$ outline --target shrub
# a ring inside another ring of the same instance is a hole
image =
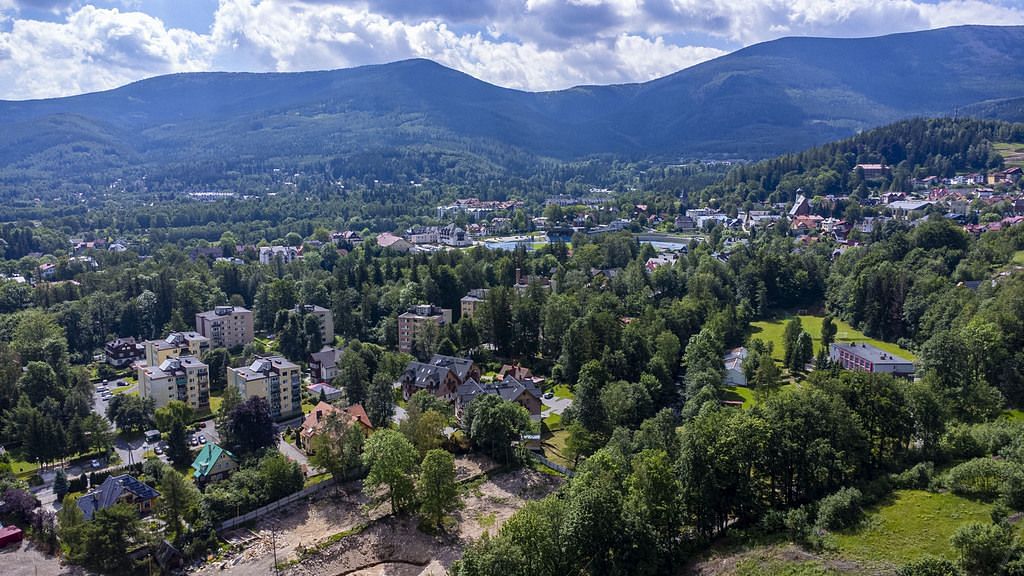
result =
[[[851,526],[859,522],[863,514],[862,505],[862,493],[856,488],[844,488],[833,494],[821,499],[819,503],[816,525],[820,528],[831,530],[837,530]]]
[[[946,478],[946,484],[956,494],[971,498],[992,499],[998,496],[1011,472],[1012,464],[1004,461],[999,461],[989,458],[976,458],[956,466],[949,471]]]
[[[805,543],[809,540],[813,532],[813,528],[811,524],[811,514],[805,505],[802,507],[790,510],[785,514],[784,525],[791,539],[796,542]]]
[[[974,436],[971,432],[971,426],[964,424],[958,424],[949,427],[946,432],[940,439],[940,451],[948,458],[954,460],[969,458],[979,457],[984,455],[984,451]]]
[[[1024,426],[1017,422],[1006,420],[998,420],[990,422],[983,423],[972,426],[970,432],[980,450],[985,454],[996,454],[1012,443],[1024,433]]]
[[[1024,510],[1024,469],[1018,464],[1012,463],[1007,466],[1008,473],[1006,475],[1000,488],[1001,495],[1006,506],[1018,510]]]
[[[895,487],[901,489],[925,489],[930,486],[934,472],[934,464],[931,462],[922,462],[901,473],[893,475],[893,482]]]
[[[896,576],[956,576],[960,573],[955,565],[949,560],[932,556],[924,556],[905,565],[897,570]]]
[[[1002,565],[1009,557],[1012,546],[1012,532],[1010,528],[1002,525],[971,523],[959,527],[951,538],[951,544],[960,556],[959,563],[964,572],[972,576],[986,576],[998,574]]]
[[[84,474],[74,478],[68,480],[68,492],[85,492],[88,487],[88,481],[87,476]]]

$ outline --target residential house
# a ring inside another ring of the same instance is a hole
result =
[[[206,443],[201,449],[192,463],[193,477],[197,484],[202,485],[223,480],[239,468],[237,458],[229,451],[214,443]]]
[[[346,231],[332,234],[332,239],[336,245],[341,246],[347,245],[354,247],[362,243],[363,240],[361,236],[358,232],[350,231]]]
[[[823,220],[822,216],[814,215],[801,215],[792,219],[790,223],[790,229],[798,235],[805,235],[818,230]]]
[[[209,367],[193,355],[170,356],[157,365],[143,365],[138,368],[138,380],[140,395],[153,400],[156,408],[166,407],[170,401],[175,400],[186,403],[195,410],[201,412],[210,411],[210,388]]]
[[[731,350],[726,353],[723,358],[725,369],[725,384],[728,386],[747,386],[747,380],[743,370],[743,364],[748,356],[748,350],[744,347],[739,347]]]
[[[341,358],[344,350],[330,346],[325,346],[319,351],[311,354],[308,362],[310,371],[311,377],[315,382],[331,382],[338,374],[341,363]]]
[[[260,264],[268,265],[272,263],[277,259],[280,259],[282,263],[287,264],[297,259],[301,258],[301,248],[288,246],[265,246],[259,248],[259,260]]]
[[[196,313],[196,332],[209,339],[212,347],[236,348],[251,344],[254,338],[254,323],[252,311],[242,307],[228,305],[224,306],[216,306],[213,310]]]
[[[299,304],[292,311],[301,315],[311,314],[317,317],[320,327],[322,341],[324,345],[332,345],[335,340],[335,336],[332,312],[328,309],[317,305],[307,304]]]
[[[502,380],[510,376],[516,380],[525,381],[530,381],[540,389],[545,379],[540,377],[534,376],[532,372],[529,368],[520,365],[517,363],[512,365],[504,364],[498,372],[498,379]]]
[[[799,193],[793,205],[790,209],[788,213],[789,218],[793,219],[798,217],[811,215],[811,207],[809,199],[802,194]]]
[[[301,376],[299,366],[280,356],[271,356],[267,357],[257,357],[249,367],[228,368],[228,385],[236,387],[245,399],[257,396],[266,399],[271,408],[271,415],[276,419],[301,415],[301,392],[300,388]]]
[[[648,259],[645,263],[645,268],[648,272],[652,272],[658,268],[664,266],[670,267],[677,261],[678,257],[675,253],[664,253]]]
[[[1012,167],[1005,170],[993,172],[988,175],[987,183],[991,185],[1000,184],[1014,184],[1020,180],[1022,175],[1022,169],[1019,167]]]
[[[830,359],[848,370],[861,371],[875,373],[887,373],[897,376],[912,377],[915,371],[913,362],[866,343],[838,343],[830,345]]]
[[[488,383],[480,383],[474,379],[469,379],[457,388],[455,410],[456,418],[461,421],[466,409],[473,400],[482,395],[492,394],[500,396],[504,400],[517,403],[524,407],[534,420],[539,420],[542,412],[541,391],[532,381],[528,380],[521,381],[511,376],[507,376],[499,381]]]
[[[333,402],[341,398],[343,391],[328,384],[320,382],[309,385],[307,388],[308,392],[317,398],[323,398],[329,402]]]
[[[406,240],[393,234],[385,232],[376,237],[376,242],[381,248],[394,250],[398,252],[410,252],[414,246]]]
[[[467,295],[460,299],[461,318],[471,318],[475,315],[477,310],[485,300],[489,289],[483,288],[479,288],[470,290]]]
[[[473,361],[469,359],[440,355],[434,355],[428,363],[410,362],[406,369],[399,378],[397,384],[402,388],[403,396],[407,401],[416,391],[425,390],[437,397],[451,402],[455,400],[457,388],[467,380],[480,378],[480,371]]]
[[[465,230],[453,224],[449,224],[438,230],[438,239],[441,244],[454,247],[464,247],[471,246],[472,242]]]
[[[329,416],[333,414],[342,419],[346,426],[358,425],[368,436],[373,430],[373,426],[361,404],[354,404],[344,408],[340,408],[326,402],[320,401],[306,417],[301,426],[299,437],[300,447],[308,453],[312,452],[313,441],[322,431],[325,422]]]
[[[134,506],[140,514],[147,514],[153,510],[155,502],[160,495],[155,489],[127,474],[110,476],[96,489],[78,498],[77,503],[86,520],[92,520],[96,512],[103,510],[117,504],[128,504]]]
[[[452,322],[452,311],[428,304],[419,304],[411,307],[397,318],[398,340],[398,352],[412,353],[413,342],[416,334],[426,323],[434,323],[439,326],[443,326]]]
[[[105,361],[110,365],[116,368],[124,368],[145,357],[145,346],[139,343],[132,337],[120,338],[105,343],[104,347]]]
[[[439,229],[435,226],[415,226],[406,230],[405,236],[410,243],[414,245],[425,244],[437,244],[439,241]]]

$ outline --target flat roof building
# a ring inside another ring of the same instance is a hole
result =
[[[229,306],[217,306],[213,310],[197,313],[195,321],[196,327],[196,332],[209,339],[212,347],[237,348],[252,343],[254,336],[254,328],[253,313],[244,307]]]
[[[416,332],[420,330],[422,326],[429,322],[435,323],[439,326],[452,323],[452,311],[428,304],[421,304],[409,308],[408,311],[398,316],[398,352],[411,353]]]
[[[913,362],[869,344],[861,343],[838,343],[830,345],[830,359],[844,368],[850,370],[874,373],[886,373],[898,376],[910,377],[914,374],[915,368]]]
[[[143,397],[153,399],[156,408],[165,407],[172,399],[184,402],[197,411],[204,412],[210,410],[209,367],[194,356],[185,355],[166,358],[157,366],[141,366],[138,370],[138,380],[140,393]]]
[[[256,396],[266,399],[270,407],[272,416],[276,419],[301,414],[301,392],[300,388],[301,378],[299,366],[280,356],[257,357],[250,366],[239,368],[228,368],[228,384],[237,388],[243,398],[247,399]]]

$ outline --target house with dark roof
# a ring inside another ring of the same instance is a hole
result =
[[[77,504],[82,511],[86,520],[91,520],[97,512],[118,504],[128,504],[134,506],[140,514],[146,514],[152,511],[156,500],[161,495],[155,489],[127,474],[109,477],[96,489],[78,498]]]
[[[207,443],[200,450],[192,464],[193,471],[193,477],[197,483],[202,484],[221,481],[238,469],[239,465],[237,459],[233,453],[214,443]]]
[[[341,365],[341,359],[344,349],[330,346],[324,346],[320,351],[310,354],[308,362],[311,376],[315,382],[331,382],[338,374],[339,369]]]
[[[492,394],[500,396],[503,400],[518,403],[528,411],[532,419],[536,420],[540,418],[542,409],[541,390],[530,380],[519,380],[511,376],[506,376],[503,380],[487,383],[480,383],[473,379],[468,380],[457,388],[455,407],[456,418],[461,421],[465,410],[474,399],[482,395]]]
[[[116,368],[124,368],[145,357],[145,348],[143,344],[139,343],[132,337],[120,338],[105,343],[104,347],[105,361],[110,365]]]
[[[405,371],[399,378],[397,383],[402,387],[404,399],[409,399],[417,390],[426,390],[435,396],[450,402],[454,401],[457,388],[469,379],[480,379],[480,370],[472,360],[463,358],[435,354],[428,363],[410,362]]]

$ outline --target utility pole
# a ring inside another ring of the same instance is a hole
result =
[[[272,544],[273,562],[274,574],[279,576],[279,571],[277,558],[276,553],[276,529],[272,526],[271,528]]]

